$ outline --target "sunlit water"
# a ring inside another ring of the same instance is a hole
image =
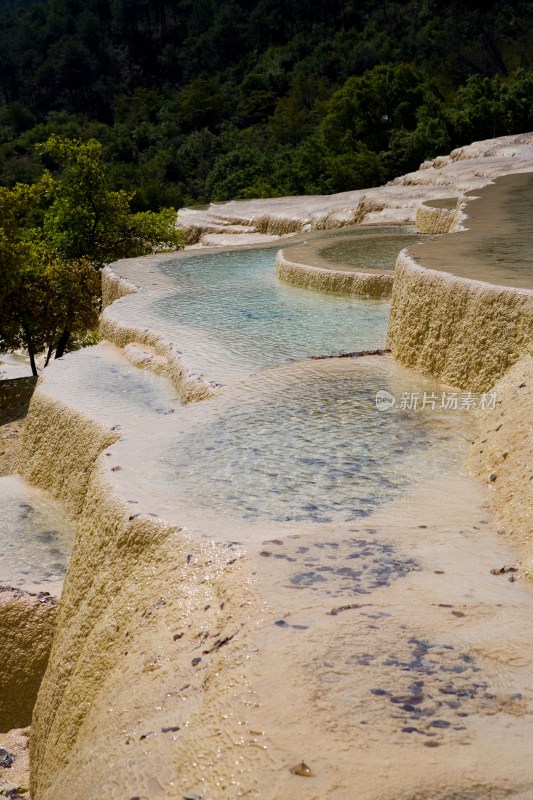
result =
[[[66,521],[59,504],[54,502],[44,493],[30,486],[18,476],[0,477],[0,547],[2,554],[0,561],[0,585],[19,587],[31,590],[47,588],[52,590],[61,582],[66,572],[73,542],[73,527]]]
[[[346,267],[385,271],[393,271],[398,254],[402,249],[420,242],[422,237],[405,235],[399,236],[386,236],[345,239],[336,244],[328,246],[318,250],[318,255],[322,258],[341,268]]]
[[[416,413],[399,409],[385,414],[376,410],[375,395],[379,389],[406,393],[439,391],[437,382],[421,377],[386,360],[298,363],[277,369],[281,365],[320,354],[383,348],[389,305],[387,301],[369,301],[321,294],[287,286],[276,279],[274,269],[275,252],[271,248],[179,258],[157,267],[178,289],[150,303],[150,315],[210,334],[253,374],[263,370],[260,376],[225,393],[225,397],[197,409],[183,409],[172,427],[176,439],[168,431],[160,443],[156,435],[153,457],[159,463],[153,475],[154,485],[176,487],[175,496],[207,510],[231,514],[250,521],[263,519],[280,522],[317,522],[348,521],[367,514],[420,479],[434,476],[462,457],[470,426],[464,414],[427,409]],[[347,246],[361,256],[367,246],[374,264],[383,259],[391,261],[408,240],[415,241],[417,236],[379,236],[346,237],[330,249]]]
[[[170,320],[216,338],[228,353],[231,360],[239,363],[247,373],[320,354],[348,352],[382,347],[385,339],[389,308],[388,301],[363,300],[327,295],[288,286],[277,280],[274,267],[276,251],[271,249],[239,251],[176,259],[161,266],[161,271],[175,282],[178,291],[152,302],[150,314],[161,319],[164,324]]]
[[[180,406],[180,402],[170,384],[148,371],[138,369],[129,363],[120,350],[104,342],[73,355],[56,369],[64,370],[64,381],[54,381],[52,389],[57,388],[61,397],[111,428],[132,430],[166,414],[171,413]]]
[[[221,376],[235,369],[239,380],[219,398],[196,408],[180,408],[174,391],[162,380],[132,367],[108,344],[68,359],[68,381],[56,383],[75,405],[123,433],[138,431],[124,447],[131,450],[123,477],[133,476],[132,488],[152,488],[166,506],[195,507],[249,521],[289,523],[347,523],[367,515],[423,480],[437,477],[461,463],[471,431],[471,414],[428,408],[421,411],[403,410],[377,411],[375,393],[382,388],[400,398],[403,393],[443,392],[438,384],[382,359],[297,364],[313,355],[383,348],[389,308],[388,301],[355,299],[317,293],[285,285],[274,276],[275,250],[267,248],[177,257],[162,263],[157,269],[176,286],[175,292],[156,292],[147,309],[151,325],[169,335],[174,324],[198,349],[200,360],[215,364]],[[7,527],[19,532],[6,549],[6,580],[24,581],[30,573],[46,581],[59,579],[65,567],[68,538],[21,497],[13,500],[11,488],[4,499],[15,515]],[[321,250],[323,256],[353,263],[361,261],[380,269],[390,268],[398,250],[419,237],[361,229],[360,235],[342,236]],[[149,426],[154,433],[149,442],[144,441],[142,431]],[[242,384],[242,375],[256,377]]]
[[[111,463],[125,466],[118,475],[129,497],[158,495],[166,508],[180,507],[176,521],[187,521],[187,507],[250,521],[326,523],[346,523],[365,516],[418,482],[458,469],[472,434],[473,412],[440,409],[444,388],[432,379],[423,378],[393,363],[391,359],[378,356],[364,359],[339,359],[300,363],[268,371],[254,381],[230,390],[212,401],[186,406],[179,415],[153,428],[140,447],[133,439],[112,448],[117,454]],[[398,403],[394,409],[379,411],[376,406],[376,392],[388,390]],[[420,398],[417,410],[402,408],[402,399]],[[145,471],[146,461],[153,465],[149,475]]]

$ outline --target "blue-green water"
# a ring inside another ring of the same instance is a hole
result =
[[[150,313],[166,322],[172,321],[215,337],[228,353],[246,369],[253,372],[310,356],[380,348],[384,345],[390,303],[382,300],[361,300],[319,293],[289,286],[278,280],[275,274],[276,251],[272,249],[256,249],[247,251],[219,253],[177,259],[164,263],[159,269],[175,282],[178,291],[152,303]]]
[[[250,520],[270,519],[275,522],[349,522],[366,515],[415,484],[439,475],[461,462],[470,439],[473,414],[466,411],[448,411],[439,407],[441,394],[437,381],[406,371],[389,358],[370,358],[319,360],[265,372],[258,379],[211,402],[188,407],[174,436],[169,430],[162,440],[156,439],[153,446],[159,450],[160,474],[156,479],[162,486],[176,479],[176,494],[205,509]],[[401,409],[400,399],[405,393],[438,397],[434,408],[430,405],[413,410]],[[385,390],[396,398],[396,407],[378,411],[375,394]]]
[[[169,260],[158,267],[177,289],[150,303],[150,316],[162,324],[167,334],[179,325],[209,367],[209,346],[216,342],[211,374],[216,366],[223,380],[238,363],[242,374],[255,375],[254,379],[226,391],[220,399],[186,412],[183,424],[166,432],[164,441],[155,440],[160,465],[152,477],[159,488],[176,480],[177,496],[190,499],[195,506],[251,520],[269,519],[275,522],[345,522],[364,516],[417,482],[446,470],[466,446],[469,426],[461,413],[377,411],[375,399],[379,389],[394,393],[439,391],[438,382],[415,374],[383,358],[305,362],[310,356],[377,349],[384,346],[389,307],[388,301],[365,300],[314,292],[285,285],[275,277],[275,249],[253,249],[245,251],[203,254]],[[380,238],[361,237],[361,253],[367,243],[377,248]],[[404,240],[388,235],[386,249],[390,250],[392,237],[400,250]]]
[[[319,256],[339,267],[356,268],[360,270],[370,269],[388,272],[394,271],[396,260],[399,252],[404,248],[421,242],[422,238],[420,235],[386,235],[388,236],[362,237],[344,239],[333,245],[329,245],[319,250]]]

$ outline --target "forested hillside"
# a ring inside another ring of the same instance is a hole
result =
[[[345,0],[35,0],[0,0],[0,184],[36,180],[45,165],[34,148],[52,133],[70,137],[94,137],[103,142],[114,188],[136,191],[135,208],[151,209],[233,198],[339,191],[379,184],[418,165],[420,161],[474,140],[533,129],[533,0],[488,3],[472,0],[349,1]]]

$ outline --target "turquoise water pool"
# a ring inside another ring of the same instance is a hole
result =
[[[399,252],[404,248],[421,242],[422,237],[418,235],[389,235],[383,236],[344,239],[335,244],[324,247],[318,250],[318,255],[327,261],[340,268],[351,268],[377,270],[388,272],[394,271],[396,260]]]
[[[177,415],[154,428],[140,452],[133,441],[120,446],[116,463],[129,465],[121,476],[134,479],[130,493],[134,498],[141,492],[165,497],[166,507],[182,506],[187,521],[186,507],[231,519],[293,523],[348,523],[369,515],[378,507],[399,497],[405,489],[457,469],[464,458],[473,430],[473,413],[459,409],[452,411],[438,407],[443,389],[434,379],[421,377],[399,366],[388,357],[325,360],[297,363],[267,371],[211,401],[188,405]],[[409,409],[400,407],[403,395],[436,396],[435,407]],[[398,399],[394,408],[379,410],[376,404],[376,394],[385,391]],[[145,462],[154,465],[146,476]]]
[[[285,285],[275,277],[275,250],[270,248],[179,258],[165,263],[159,269],[176,284],[176,292],[154,301],[149,308],[151,317],[160,319],[164,326],[174,322],[198,332],[199,348],[204,334],[215,338],[228,354],[228,358],[250,373],[316,355],[349,352],[383,347],[388,319],[389,302],[381,300],[362,300],[318,293]],[[208,361],[209,353],[203,351],[202,356]]]

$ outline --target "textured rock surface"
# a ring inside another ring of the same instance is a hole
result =
[[[275,530],[265,523],[261,552],[243,552],[233,537],[247,541],[249,526],[224,517],[205,539],[164,521],[158,493],[132,496],[127,474],[131,464],[120,455],[135,436],[152,436],[149,426],[141,432],[123,428],[123,438],[99,455],[92,469],[79,517],[79,532],[64,589],[49,667],[35,706],[32,735],[32,793],[35,800],[109,800],[202,797],[224,800],[245,796],[276,800],[281,797],[352,799],[354,781],[363,800],[409,800],[418,793],[445,800],[453,793],[501,799],[502,786],[512,786],[515,797],[527,798],[527,751],[531,721],[526,698],[512,698],[511,689],[529,680],[528,653],[523,653],[515,609],[526,605],[527,589],[490,575],[491,565],[509,562],[509,552],[494,533],[485,493],[462,476],[416,488],[414,496],[350,526],[339,536],[339,525]],[[94,356],[104,345],[72,355],[43,376],[32,434],[24,446],[42,462],[41,476],[64,467],[54,456],[63,434],[57,425],[46,439],[38,431],[46,428],[59,391],[66,394],[61,413],[83,423],[85,437],[102,423],[82,413],[86,399],[65,384],[68,365]],[[302,787],[290,769],[304,758],[316,776]],[[321,583],[301,583],[302,575],[319,566],[317,555],[325,554]],[[357,576],[346,584],[346,557],[357,557]],[[84,438],[72,438],[71,447],[85,449]],[[427,740],[442,746],[437,760]],[[507,667],[508,654],[518,662],[519,670]],[[201,413],[202,404],[182,411]],[[168,428],[178,414],[164,417]],[[424,694],[424,716],[417,710]],[[226,543],[215,543],[222,530]]]
[[[524,565],[529,575],[533,577],[533,356],[524,356],[492,387],[497,397],[495,406],[480,415],[480,432],[472,446],[469,466],[483,481],[491,486],[494,494],[494,503],[506,532],[523,547]]]
[[[232,694],[246,649],[244,628],[250,601],[249,577],[238,554],[216,544],[194,542],[187,534],[152,517],[133,514],[124,501],[119,501],[97,464],[87,487],[79,520],[79,532],[63,594],[48,679],[43,682],[35,710],[32,732],[33,796],[40,798],[85,798],[134,796],[159,797],[173,775],[193,779],[199,732],[206,733],[201,748],[215,762],[238,735],[235,719],[224,722],[222,709]],[[42,439],[35,433],[39,425],[45,426],[54,406],[47,410],[43,402],[33,408],[36,426],[30,427],[25,449],[37,452],[41,462],[40,481],[48,470],[61,476],[61,464],[53,456],[64,434],[55,427],[55,441]],[[72,417],[88,436],[92,427],[95,440],[100,436],[100,426],[88,418],[83,421],[71,410]],[[70,439],[71,450],[78,451],[75,461],[81,461],[87,445],[84,436]],[[181,727],[179,750],[175,747],[176,735]]]
[[[141,287],[144,295],[147,293],[150,276],[149,271],[150,264],[167,259],[169,255],[133,260],[138,262],[144,285],[136,285],[120,276],[120,261],[102,271],[103,311],[100,327],[100,334],[102,338],[112,342],[118,347],[124,349],[127,356],[135,366],[152,371],[156,374],[163,375],[173,384],[183,403],[197,401],[217,394],[218,388],[215,384],[206,380],[195,371],[193,367],[184,363],[181,352],[170,341],[155,330],[133,325],[129,322],[125,322],[120,313],[120,303],[113,305],[118,300],[130,294],[135,294]],[[158,273],[157,280],[162,282],[162,277]]]
[[[423,268],[404,250],[397,259],[387,344],[393,355],[400,363],[426,374],[440,377],[451,385],[473,391],[486,391],[524,354],[533,349],[533,292],[496,286],[479,281],[472,281],[443,272]]]
[[[0,730],[4,732],[29,725],[38,690],[46,667],[54,633],[57,608],[56,601],[47,594],[34,595],[17,589],[0,586],[0,637],[2,644],[2,657],[0,661]]]
[[[38,385],[33,397],[22,440],[19,467],[20,474],[30,482],[49,492],[54,497],[60,499],[69,513],[76,516],[81,510],[93,464],[99,453],[118,438],[119,434],[98,423],[90,423],[79,413],[58,400],[54,400],[40,390]],[[43,460],[42,452],[48,452],[52,461]],[[47,425],[42,424],[43,417],[47,419]]]
[[[529,133],[482,141],[454,150],[451,154],[423,164],[421,169],[395,180],[383,187],[342,193],[329,196],[307,196],[245,201],[233,201],[221,204],[213,204],[205,210],[183,209],[179,212],[178,225],[186,231],[188,245],[199,242],[204,234],[219,234],[240,232],[282,235],[303,231],[333,229],[355,224],[415,223],[418,208],[425,200],[454,197],[459,197],[467,191],[483,187],[500,175],[533,171],[533,134]]]
[[[9,797],[6,793],[16,790],[15,794],[26,800],[30,800],[29,793],[29,744],[30,728],[12,729],[4,734],[0,732],[0,748],[7,751],[14,757],[14,761],[9,768],[0,769],[0,792]]]
[[[417,209],[416,216],[416,225],[417,229],[420,233],[431,234],[441,234],[448,233],[454,230],[458,222],[459,208],[459,201],[455,207],[449,208],[439,208],[431,207],[431,204],[423,204]]]
[[[276,273],[279,279],[296,286],[327,292],[343,294],[360,297],[371,297],[378,298],[389,297],[392,291],[393,279],[392,275],[366,273],[354,271],[348,272],[340,270],[322,268],[293,262],[287,259],[283,250],[278,253],[276,261]]]
[[[531,725],[527,698],[513,697],[510,690],[531,675],[516,619],[517,604],[526,606],[526,589],[490,575],[493,563],[510,563],[502,541],[487,550],[487,537],[495,538],[484,493],[460,475],[443,486],[417,487],[415,496],[362,521],[364,532],[344,532],[346,543],[335,529],[302,530],[300,525],[263,544],[265,551],[244,554],[235,543],[218,544],[194,536],[146,512],[138,515],[134,498],[117,490],[126,471],[114,472],[105,451],[94,465],[79,520],[79,533],[64,591],[49,668],[35,707],[32,737],[32,793],[35,800],[109,800],[202,797],[224,800],[245,796],[276,800],[281,797],[353,799],[354,781],[363,800],[409,800],[416,795],[449,800],[450,794],[501,799],[510,786],[516,798],[528,798],[527,750]],[[331,578],[323,584],[295,587],[310,556],[325,552]],[[346,556],[355,552],[359,567],[369,558],[363,597],[344,588]],[[54,461],[55,442],[36,437],[32,444],[50,471],[61,466]],[[291,769],[304,758],[315,774],[303,787]],[[56,368],[44,379],[53,403],[54,381],[60,384],[61,370]],[[47,427],[45,400],[38,408],[41,426]],[[225,534],[245,536],[247,525]],[[510,657],[519,665],[513,671],[506,663]],[[121,441],[110,448],[119,455]]]

